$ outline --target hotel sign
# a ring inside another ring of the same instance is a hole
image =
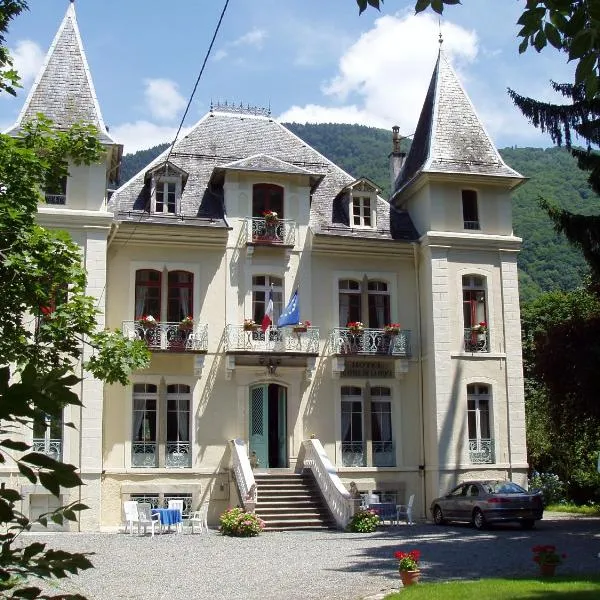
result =
[[[345,358],[345,369],[339,374],[343,377],[364,378],[394,378],[394,361],[388,361],[356,360]]]

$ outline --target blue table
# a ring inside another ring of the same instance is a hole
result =
[[[163,526],[167,525],[170,531],[171,525],[175,525],[178,529],[181,527],[177,527],[182,521],[182,515],[180,510],[176,509],[161,508],[151,509],[151,514],[158,514],[159,516],[161,525]]]

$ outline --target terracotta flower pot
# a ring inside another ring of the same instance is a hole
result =
[[[543,564],[541,565],[540,566],[540,571],[542,576],[545,577],[551,577],[555,575],[556,564]]]
[[[420,570],[406,571],[408,570],[400,570],[399,573],[404,587],[416,584],[419,582],[420,574]]]

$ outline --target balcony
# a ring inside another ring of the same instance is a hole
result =
[[[489,330],[480,333],[470,328],[464,328],[464,351],[472,353],[486,353],[490,351],[489,338]]]
[[[208,325],[201,324],[191,329],[182,328],[180,322],[157,322],[151,326],[135,321],[124,321],[122,325],[123,335],[131,339],[144,340],[151,351],[181,353],[206,353],[208,342]]]
[[[410,357],[411,353],[410,340],[411,330],[400,330],[394,334],[387,333],[384,329],[373,329],[365,328],[358,331],[347,328],[334,328],[330,336],[330,341],[333,354],[350,355],[389,356],[404,358]]]
[[[494,449],[494,439],[469,439],[469,458],[471,463],[476,464],[491,464],[495,462]]]
[[[295,237],[296,225],[295,221],[286,219],[279,219],[275,222],[269,221],[263,217],[254,217],[250,218],[246,218],[246,231],[248,243],[256,245],[276,246],[293,247],[295,243]]]
[[[32,451],[40,453],[50,457],[58,461],[62,461],[62,439],[33,438]]]
[[[225,332],[225,352],[271,353],[292,353],[319,354],[319,328],[308,326],[304,332],[296,332],[291,328],[284,328],[278,329],[270,328],[263,332],[259,326],[249,329],[242,325],[227,325]]]

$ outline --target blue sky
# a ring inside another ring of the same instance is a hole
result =
[[[381,13],[371,9],[359,16],[355,0],[231,0],[185,124],[191,126],[208,110],[211,100],[271,107],[272,114],[281,121],[358,123],[387,128],[398,124],[403,135],[413,134],[438,51],[438,17],[432,13],[414,16],[414,0],[386,0]],[[77,0],[75,5],[79,26],[103,116],[113,135],[125,145],[125,153],[172,140],[194,84],[225,0]],[[506,88],[541,99],[556,100],[549,88],[549,80],[568,81],[573,71],[563,55],[550,48],[539,54],[531,50],[519,56],[516,22],[524,4],[522,0],[463,0],[463,6],[447,7],[441,23],[443,47],[496,146],[548,146],[551,142],[528,123],[507,97]],[[30,10],[12,23],[7,40],[25,84],[16,99],[0,96],[0,124],[4,129],[14,122],[69,4],[67,0],[30,0]]]

